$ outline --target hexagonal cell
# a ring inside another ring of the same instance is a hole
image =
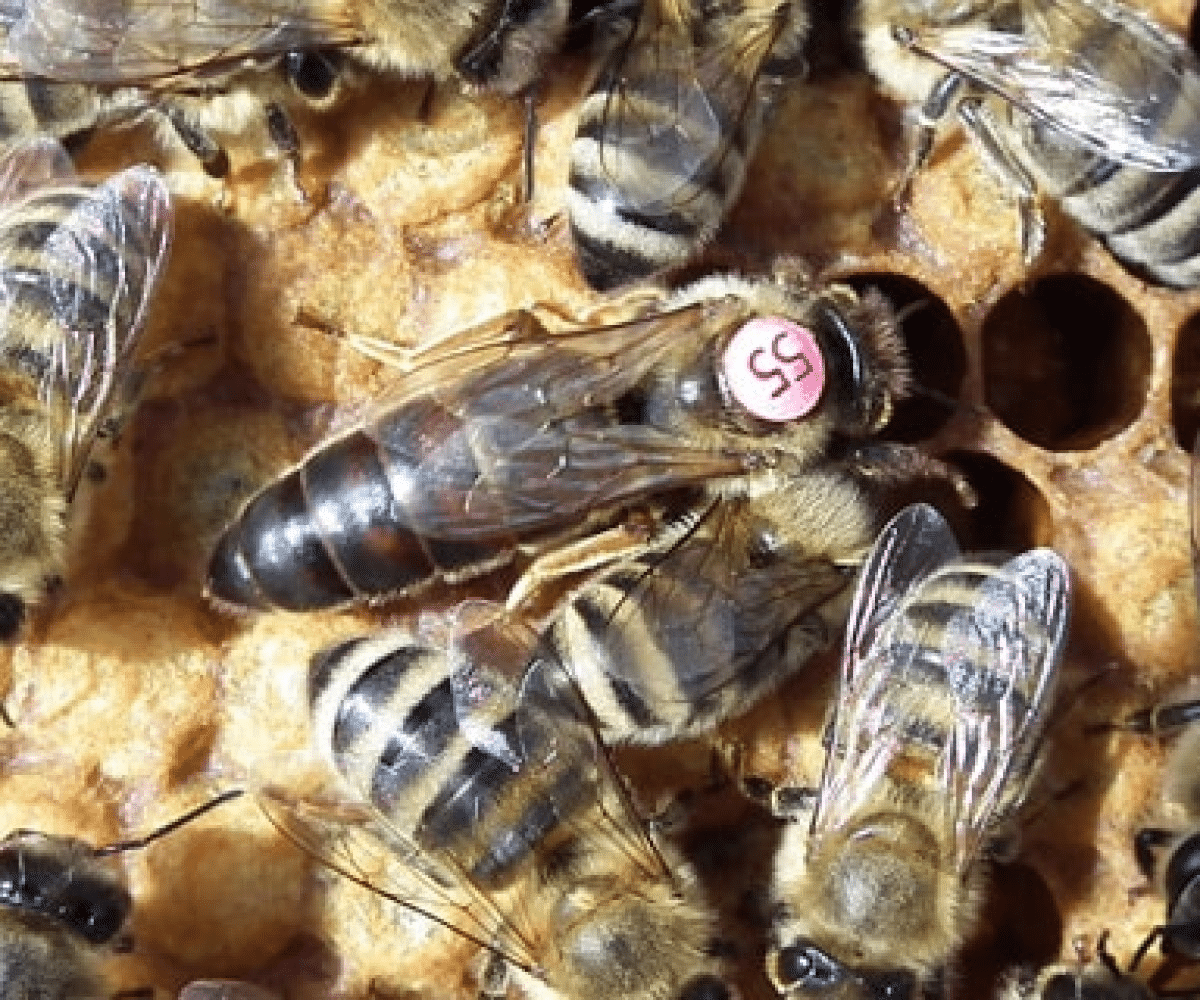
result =
[[[856,275],[848,282],[857,289],[877,288],[892,302],[901,317],[901,328],[912,366],[913,394],[897,406],[887,430],[887,438],[911,443],[930,438],[953,416],[967,364],[962,332],[949,309],[937,294],[921,283],[900,275],[879,273]]]
[[[947,509],[947,514],[955,524],[963,548],[1018,552],[1050,542],[1051,515],[1048,503],[1027,478],[1018,471],[987,455],[959,452],[953,452],[945,457],[965,474],[978,495],[979,501],[975,508],[956,517]]]
[[[1171,419],[1176,438],[1182,448],[1190,449],[1200,427],[1200,315],[1193,315],[1181,329],[1176,342],[1172,366],[1171,389]]]
[[[1093,278],[1073,273],[1046,277],[1027,290],[1014,290],[1000,300],[986,318],[981,331],[985,401],[1012,431],[1033,444],[1055,451],[1087,450],[1126,428],[1144,408],[1152,361],[1151,343],[1144,322],[1118,293]]]

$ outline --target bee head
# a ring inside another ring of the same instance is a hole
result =
[[[131,897],[115,878],[91,859],[91,847],[69,838],[50,837],[37,834],[22,834],[9,839],[0,850],[0,903],[26,915],[36,915],[59,922],[91,944],[104,944],[113,940],[124,926],[131,909]]]
[[[798,939],[768,955],[768,975],[777,991],[786,996],[820,997],[824,1000],[912,1000],[916,992],[916,978],[911,972],[901,969],[864,969],[851,967],[807,939]]]

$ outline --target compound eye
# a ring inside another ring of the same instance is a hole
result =
[[[812,991],[828,990],[840,983],[845,975],[843,965],[811,943],[799,941],[780,950],[776,959],[778,980],[781,984],[788,987],[799,987]]]
[[[284,58],[285,72],[297,91],[309,99],[318,101],[329,98],[337,86],[339,75],[338,67],[330,57],[322,53],[316,52],[298,51],[287,53]]]
[[[683,988],[680,994],[680,1000],[732,1000],[733,994],[725,982],[715,976],[707,975],[693,978]]]

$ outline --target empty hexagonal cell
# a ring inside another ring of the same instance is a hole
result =
[[[1176,437],[1182,448],[1190,449],[1200,427],[1200,314],[1192,316],[1181,329],[1176,342],[1172,368],[1171,391],[1171,418]]]
[[[1144,322],[1125,300],[1112,289],[1085,275],[1068,274],[1046,277],[1027,290],[1015,290],[1000,300],[984,321],[982,333],[984,393],[987,404],[1012,431],[1037,446],[1058,451],[1087,450],[1122,430],[1138,416],[1145,402],[1152,361],[1152,346]]]
[[[1017,552],[1052,542],[1052,520],[1049,505],[1030,481],[1018,471],[987,455],[955,451],[945,457],[965,474],[978,496],[978,506],[957,516],[947,510],[959,536],[962,548]]]
[[[899,403],[887,430],[887,438],[911,443],[932,437],[954,414],[961,385],[966,369],[966,357],[961,330],[947,306],[934,292],[915,280],[895,274],[866,274],[853,277],[850,282],[858,291],[870,287],[877,288],[891,301],[902,318],[901,329],[908,351],[913,375],[913,395]]]

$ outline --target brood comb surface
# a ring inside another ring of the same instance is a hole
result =
[[[78,545],[71,580],[28,641],[11,653],[8,752],[0,780],[0,825],[70,833],[101,843],[151,828],[225,784],[264,781],[303,789],[322,778],[306,732],[304,681],[309,655],[339,638],[418,610],[411,605],[336,614],[227,618],[206,607],[199,593],[209,544],[242,498],[296,458],[328,429],[349,422],[386,387],[390,373],[320,326],[417,344],[516,306],[548,302],[565,314],[586,315],[597,305],[572,268],[561,207],[582,69],[567,66],[542,94],[534,204],[519,204],[522,117],[519,105],[437,92],[427,122],[418,116],[424,88],[375,84],[332,118],[303,117],[305,202],[257,138],[234,147],[234,174],[225,188],[204,178],[184,157],[171,164],[180,199],[175,251],[148,335],[149,347],[196,340],[162,364],[108,471]],[[1163,748],[1133,736],[1084,732],[1166,693],[1196,668],[1196,627],[1187,526],[1188,459],[1184,448],[1200,425],[1200,296],[1147,288],[1064,221],[1052,215],[1049,251],[1032,274],[1019,263],[1014,207],[962,140],[950,141],[915,185],[911,217],[895,218],[885,200],[900,160],[895,111],[861,79],[842,77],[795,90],[751,172],[744,199],[709,259],[748,269],[794,253],[851,282],[876,283],[911,311],[904,326],[921,384],[954,400],[919,399],[897,416],[901,432],[962,464],[981,496],[976,512],[953,514],[969,545],[1058,547],[1074,570],[1078,602],[1064,702],[1020,856],[963,963],[964,982],[980,990],[1004,963],[1071,958],[1073,940],[1110,931],[1113,953],[1126,957],[1162,915],[1162,902],[1139,888],[1130,835],[1156,808]],[[190,978],[247,977],[299,999],[328,995],[471,995],[470,945],[417,924],[385,902],[328,875],[279,837],[246,799],[127,859],[137,906],[134,954],[114,960],[118,986],[175,991]],[[724,734],[749,775],[811,782],[826,685],[815,669]],[[688,834],[703,874],[728,868],[714,844],[772,839],[773,824],[729,789],[701,799]],[[621,759],[649,804],[708,782],[708,745],[624,755]],[[756,873],[714,887],[741,942],[746,997],[767,997],[760,930],[741,895]],[[128,134],[99,140],[84,165],[99,172],[130,159]],[[1167,7],[1155,13],[1180,28],[1187,11]]]

